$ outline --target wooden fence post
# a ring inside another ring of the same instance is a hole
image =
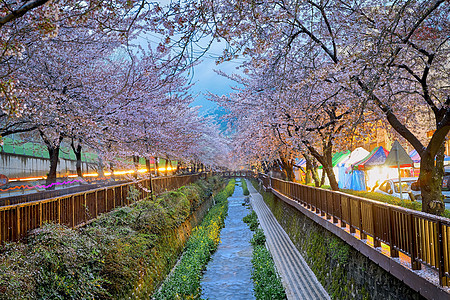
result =
[[[21,227],[20,212],[20,208],[18,205],[16,208],[16,221],[17,225],[16,223],[17,228],[16,232],[17,236],[17,240],[20,240],[21,236]]]
[[[104,189],[105,193],[104,191],[105,198],[105,202],[104,213],[108,212],[109,211],[108,208],[108,188],[106,188]]]
[[[42,212],[43,214],[42,209],[42,202],[40,202],[39,205],[39,227],[43,226],[42,225],[42,217],[43,219]]]
[[[86,194],[88,193],[84,193],[84,211],[83,222],[86,222],[87,220],[87,212],[88,206],[87,208]]]
[[[363,226],[362,217],[363,219],[362,208],[361,201],[362,200],[358,199],[359,218],[359,224],[360,234],[360,238],[361,240],[365,240],[367,239],[367,235],[363,232]]]
[[[96,189],[95,194],[95,213],[94,218],[97,217],[98,213],[98,192]]]
[[[445,268],[444,261],[445,263],[444,252],[444,242],[443,235],[442,224],[440,220],[438,220],[437,225],[437,237],[438,245],[437,249],[438,249],[437,257],[438,261],[439,281],[441,286],[448,286],[450,281],[445,274]]]
[[[390,250],[390,256],[393,257],[399,257],[399,252],[395,248],[394,226],[395,220],[394,222],[393,213],[391,207],[388,207],[388,212],[389,216],[388,221],[389,222],[388,227],[388,235]]]
[[[381,243],[378,238],[377,226],[376,223],[377,221],[375,209],[375,205],[372,203],[371,202],[372,216],[373,236],[373,243],[375,248],[380,247],[381,245]]]
[[[57,204],[58,208],[58,224],[61,224],[61,198],[58,198]]]
[[[410,225],[411,230],[410,231],[409,237],[411,253],[411,266],[412,270],[420,270],[421,268],[421,264],[417,259],[417,248],[416,241],[417,233],[413,215],[412,214],[408,214],[408,222]]]
[[[352,212],[352,206],[353,202],[352,198],[348,197],[347,196],[348,202],[348,209],[349,221],[350,233],[356,233],[356,231],[353,225]]]
[[[73,227],[77,226],[75,224],[75,196],[70,197],[72,198],[72,202],[71,200],[72,204],[72,227]]]

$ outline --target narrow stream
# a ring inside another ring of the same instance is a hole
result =
[[[252,263],[251,265],[252,251],[250,240],[253,234],[248,227],[242,220],[250,211],[243,205],[245,197],[242,189],[240,180],[237,178],[235,190],[232,196],[228,198],[229,205],[227,218],[225,220],[225,226],[220,233],[221,242],[208,264],[201,283],[202,293],[202,299],[214,300],[219,299],[255,299],[253,292],[253,283],[251,277]]]

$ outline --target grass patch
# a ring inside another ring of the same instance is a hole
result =
[[[163,284],[160,290],[154,296],[155,299],[198,299],[201,294],[200,282],[203,271],[213,252],[215,251],[220,240],[219,236],[221,228],[223,227],[228,208],[227,198],[233,194],[235,185],[234,179],[229,182],[227,186],[223,191],[216,195],[215,199],[217,204],[208,212],[201,225],[195,228],[189,240],[185,251],[179,263],[174,271],[171,275]]]

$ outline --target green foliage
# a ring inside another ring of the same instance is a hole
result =
[[[158,197],[157,202],[165,211],[167,215],[166,218],[166,226],[172,228],[176,227],[182,223],[189,215],[191,210],[190,207],[190,202],[182,191],[179,190],[175,191],[169,191]],[[183,189],[186,190],[186,188]]]
[[[36,299],[37,297],[35,290],[36,280],[35,274],[37,273],[35,266],[28,256],[26,245],[19,243],[11,243],[5,244],[0,248],[0,299]]]
[[[61,225],[51,224],[46,224],[28,237],[29,243],[27,252],[33,262],[36,274],[36,296],[41,299],[56,298],[63,298],[82,299],[104,297],[109,295],[103,286],[107,281],[99,275],[103,267],[102,256],[102,250],[97,241],[90,238],[79,231],[71,229]]]
[[[216,250],[219,240],[220,229],[223,227],[228,208],[227,198],[233,193],[235,184],[234,180],[231,180],[225,189],[216,195],[217,204],[209,211],[199,227],[195,228],[189,240],[185,251],[179,263],[174,271],[171,275],[163,284],[160,290],[154,296],[155,299],[196,299],[200,297],[201,291],[200,283],[202,272],[210,258],[212,252]]]
[[[255,211],[252,210],[252,212],[248,214],[248,215],[243,218],[244,223],[248,224],[251,231],[255,231],[258,227],[259,226],[259,222],[256,214]]]
[[[235,185],[235,180],[233,179],[231,179],[227,185],[224,190],[223,190],[214,197],[214,198],[217,204],[218,203],[225,202],[229,196],[230,196],[234,193]]]
[[[248,195],[250,194],[248,189],[247,184],[245,179],[242,179],[241,182],[242,182],[243,194],[244,195]]]
[[[130,185],[128,189],[128,192],[127,199],[129,202],[130,203],[136,202],[140,199],[141,195],[142,194],[140,190],[133,185]]]
[[[27,244],[16,243],[6,244],[0,247],[0,299],[63,299],[128,298],[145,273],[151,268],[162,274],[156,274],[155,278],[162,279],[175,262],[178,254],[172,241],[178,242],[173,229],[186,220],[191,211],[191,205],[198,206],[211,195],[213,190],[224,186],[224,180],[210,177],[207,181],[201,180],[192,185],[162,195],[155,200],[147,200],[136,202],[132,207],[121,207],[101,216],[91,224],[81,229],[71,229],[61,225],[47,224],[32,233],[27,239]],[[136,201],[138,195],[132,187],[129,193],[130,201]],[[180,242],[175,246],[180,249],[184,245]],[[151,281],[154,286],[159,283]],[[147,288],[153,291],[155,287]],[[227,193],[231,192],[229,187]]]
[[[251,241],[250,241],[253,246],[261,246],[265,245],[265,243],[266,239],[263,231],[261,228],[257,228],[254,233],[252,238]]]
[[[271,256],[269,251],[262,245],[254,246],[253,250],[252,265],[253,263],[252,277],[254,284],[254,293],[256,299],[286,299],[286,295],[283,287],[281,283],[281,280],[277,273]]]
[[[350,246],[346,243],[339,239],[335,238],[330,238],[328,241],[328,245],[329,251],[328,251],[333,259],[338,262],[339,265],[344,265],[348,262],[350,251]]]

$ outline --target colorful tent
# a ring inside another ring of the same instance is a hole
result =
[[[359,147],[354,150],[353,150],[348,158],[345,162],[344,166],[347,167],[349,167],[358,162],[367,156],[369,153],[368,151],[361,147]]]
[[[332,165],[333,169],[335,167],[350,156],[351,152],[348,150],[346,151],[338,152],[333,155],[332,160]],[[324,166],[319,166],[319,169],[322,169],[323,167]]]
[[[332,166],[334,167],[338,165],[348,158],[350,156],[351,152],[352,151],[346,150],[348,151],[339,152],[334,155],[332,159]]]
[[[409,156],[410,156],[414,163],[420,163],[420,156],[414,148],[413,150],[409,152]]]
[[[295,165],[299,167],[306,168],[306,161],[303,157],[302,159],[296,158],[295,161]]]
[[[401,177],[401,173],[400,168],[410,167],[414,167],[414,162],[408,154],[400,144],[398,141],[394,141],[394,142],[385,162],[385,165],[389,167],[397,167],[398,169],[398,174],[400,194],[400,198],[403,199],[402,186]]]
[[[384,164],[389,153],[388,151],[381,146],[378,147],[373,149],[370,153],[370,154],[360,161],[354,164],[353,169],[358,170],[364,170],[372,167],[379,166],[383,165]]]
[[[348,156],[338,164],[338,184],[339,188],[350,189],[352,181],[352,176],[351,172],[352,172],[351,166],[365,157],[370,153],[362,147],[358,147],[349,154],[351,155]],[[361,174],[357,174],[359,175],[354,176],[361,176]]]
[[[364,191],[366,190],[365,177],[364,172],[360,170],[354,170],[351,174],[350,186],[348,187],[352,190],[359,191]]]

